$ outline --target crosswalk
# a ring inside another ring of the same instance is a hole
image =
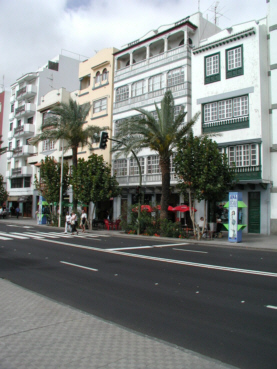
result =
[[[80,231],[78,235],[71,235],[70,233],[52,232],[41,232],[31,231],[27,230],[29,231],[19,232],[0,232],[0,240],[5,241],[14,240],[18,240],[37,239],[35,240],[44,239],[61,239],[59,238],[68,239],[72,239],[76,238],[85,239],[92,239],[102,237],[107,237],[106,235],[102,235],[89,233],[80,233]]]

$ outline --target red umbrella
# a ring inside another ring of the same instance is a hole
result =
[[[174,211],[185,212],[190,211],[190,207],[186,205],[179,205],[175,207],[175,209],[174,207],[172,211]],[[191,209],[196,212],[197,210],[193,208]]]
[[[168,211],[173,211],[174,208],[172,206],[168,206]],[[157,210],[161,210],[161,205],[157,205],[156,208]]]
[[[155,210],[149,205],[141,205],[141,211],[144,211],[151,212]],[[131,210],[134,212],[138,212],[138,207],[136,207]]]

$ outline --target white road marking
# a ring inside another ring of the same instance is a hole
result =
[[[194,267],[198,267],[208,269],[212,269],[216,270],[247,274],[254,275],[264,276],[269,277],[273,277],[277,278],[277,273],[268,272],[251,270],[236,268],[227,267],[214,265],[205,264],[169,259],[148,256],[136,254],[131,254],[123,252],[106,249],[101,249],[93,247],[84,246],[76,244],[68,243],[59,241],[55,241],[44,239],[42,239],[43,242],[47,242],[51,243],[60,244],[70,247],[78,248],[83,249],[105,253],[109,253],[117,255],[121,255],[123,256],[136,258],[162,262],[174,264]]]
[[[267,305],[266,306],[267,308],[277,310],[277,306]]]
[[[94,269],[94,268],[87,267],[80,265],[67,262],[63,261],[60,261],[60,263],[65,264],[71,266],[77,267],[83,269],[94,271],[96,271],[94,272],[98,271],[98,269]]]
[[[12,238],[21,239],[27,239],[29,238],[21,235],[17,235],[14,231],[14,233],[10,233],[7,235],[11,235]]]
[[[139,249],[156,248],[169,247],[173,246],[184,245],[188,245],[188,243],[183,243],[179,244],[169,244],[157,245],[139,246],[120,248],[112,248],[106,249],[110,251],[123,250],[134,250]]]
[[[4,237],[5,236],[0,236],[0,240],[12,240],[12,238]]]
[[[199,253],[208,254],[208,252],[193,250],[181,249],[173,248],[173,250],[178,251],[190,252]]]
[[[26,235],[31,238],[39,239],[43,239],[43,238],[41,235],[40,237],[38,233],[36,233],[24,232],[24,235]],[[17,234],[19,234],[18,232]]]

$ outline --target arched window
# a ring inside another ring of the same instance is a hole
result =
[[[99,71],[96,73],[96,77],[95,81],[96,83],[100,83],[101,81],[101,75]]]
[[[103,68],[102,77],[102,81],[107,81],[108,77],[108,73],[106,67],[104,70]]]

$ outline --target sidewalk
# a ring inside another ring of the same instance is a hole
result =
[[[1,295],[0,304],[0,369],[44,369],[48,368],[63,369],[184,369],[227,369],[236,368],[201,355],[137,333],[83,312],[56,302],[50,299],[15,285],[7,280],[0,279],[0,291]],[[276,249],[277,236],[245,235],[243,244],[230,244],[225,238],[200,242],[208,245],[220,243],[228,246],[253,248]],[[11,219],[3,220],[8,224],[13,224],[35,226],[36,222],[30,219]],[[118,235],[118,231],[104,231],[95,231],[95,232]],[[40,226],[45,229],[56,230],[58,228]],[[134,236],[124,235],[129,238]],[[193,240],[187,242],[199,242]]]

